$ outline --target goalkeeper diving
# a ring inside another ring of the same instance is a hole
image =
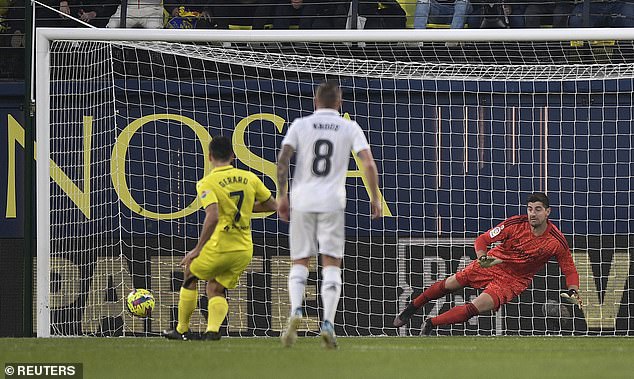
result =
[[[579,277],[572,258],[568,244],[564,236],[548,218],[551,211],[549,200],[545,193],[537,192],[529,196],[527,202],[527,214],[511,217],[478,237],[474,243],[477,259],[470,264],[466,268],[447,278],[436,282],[415,298],[392,322],[395,327],[403,326],[421,308],[430,301],[437,299],[468,286],[477,289],[485,290],[471,302],[455,307],[440,315],[426,319],[422,333],[428,336],[436,326],[465,322],[472,317],[492,310],[496,311],[521,293],[529,286],[535,273],[541,269],[551,257],[555,256],[566,279],[567,291],[561,294],[562,301],[582,306],[582,302],[579,292]],[[487,252],[487,247],[496,242],[501,243]]]

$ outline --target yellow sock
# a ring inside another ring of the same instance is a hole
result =
[[[207,332],[219,332],[220,326],[224,320],[228,312],[228,304],[225,298],[221,296],[215,296],[209,300],[208,305],[208,321]]]
[[[182,287],[181,286],[178,307],[178,324],[176,329],[180,334],[187,332],[189,329],[189,325],[191,316],[195,309],[197,304],[198,293],[196,288],[192,290]]]

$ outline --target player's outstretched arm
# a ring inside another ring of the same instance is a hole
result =
[[[382,205],[380,199],[378,187],[378,171],[370,149],[366,149],[359,152],[358,155],[362,163],[364,176],[368,182],[370,190],[370,197],[371,215],[372,219],[376,219],[382,216]]]
[[[561,300],[567,303],[577,305],[581,308],[583,305],[579,292],[579,275],[577,271],[568,245],[565,242],[557,252],[557,259],[560,267],[566,279],[567,291],[560,294]]]

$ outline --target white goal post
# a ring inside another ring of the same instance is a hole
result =
[[[405,306],[410,296],[468,264],[475,254],[470,243],[478,235],[508,217],[523,212],[527,193],[547,191],[554,209],[551,218],[568,239],[579,273],[586,308],[582,311],[558,303],[563,277],[554,261],[538,273],[531,288],[493,315],[481,315],[466,324],[440,328],[438,334],[455,335],[634,334],[634,278],[632,270],[634,163],[634,28],[611,29],[355,30],[267,31],[87,29],[37,28],[35,45],[37,196],[36,323],[38,337],[77,335],[106,336],[152,336],[174,324],[179,280],[178,260],[194,244],[202,221],[193,185],[209,169],[204,152],[212,135],[223,133],[233,138],[238,166],[255,171],[272,190],[277,184],[271,168],[289,122],[312,111],[312,87],[327,77],[341,81],[344,94],[343,114],[358,121],[367,134],[378,165],[385,216],[380,222],[369,222],[368,197],[363,177],[352,159],[346,184],[348,195],[344,286],[335,324],[338,335],[420,335],[423,315],[434,315],[473,297],[477,291],[465,290],[428,305],[405,328],[391,328],[391,319]],[[289,267],[287,227],[274,216],[261,215],[253,221],[255,254],[237,289],[228,292],[230,311],[222,332],[234,336],[277,336],[289,311],[285,280]],[[151,288],[158,301],[152,318],[138,319],[125,314],[124,296],[133,287]],[[311,264],[302,332],[311,336],[317,329],[320,312],[318,262]],[[192,320],[195,331],[204,323],[204,315],[197,311]]]

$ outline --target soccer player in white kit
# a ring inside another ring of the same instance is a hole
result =
[[[368,142],[359,125],[355,122],[341,117],[339,113],[342,101],[342,91],[336,82],[324,82],[317,88],[314,100],[315,111],[312,115],[294,120],[283,141],[277,164],[277,175],[279,187],[279,217],[285,221],[290,221],[290,253],[292,261],[288,282],[291,310],[287,327],[280,337],[284,346],[291,346],[297,339],[297,331],[302,315],[302,306],[306,282],[309,275],[308,264],[311,256],[321,255],[322,271],[321,299],[324,308],[320,334],[323,346],[332,349],[337,347],[334,329],[334,319],[340,296],[342,283],[340,266],[344,251],[345,237],[344,227],[346,198],[345,182],[351,151],[357,153],[370,188],[371,218],[375,219],[381,216],[381,205],[378,188],[378,172]],[[290,158],[297,153],[290,203],[287,188]]]

